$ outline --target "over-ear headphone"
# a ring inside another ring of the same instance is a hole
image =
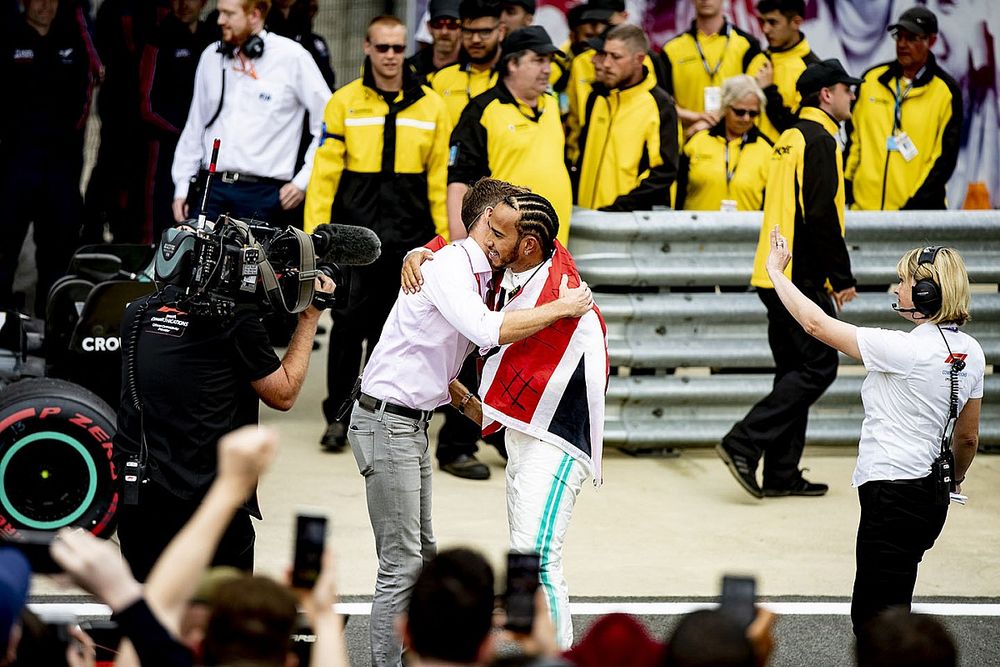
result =
[[[926,317],[931,317],[941,309],[942,301],[940,287],[931,276],[917,281],[912,289],[912,300],[914,308]],[[933,265],[938,254],[942,250],[943,246],[929,246],[922,249],[918,259],[918,267],[925,264]]]
[[[264,51],[265,43],[262,37],[258,34],[252,34],[244,43],[241,47],[224,41],[220,42],[217,52],[222,54],[226,57],[234,57],[238,48],[248,59],[257,59],[261,57]]]

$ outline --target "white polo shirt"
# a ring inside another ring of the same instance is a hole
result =
[[[924,323],[907,332],[870,328],[858,328],[857,339],[863,363],[868,373],[861,389],[865,413],[852,485],[856,487],[873,480],[904,480],[925,478],[940,451],[940,443],[948,418],[950,406],[950,360],[948,350],[936,324]],[[952,325],[941,325],[953,354],[964,355],[966,366],[959,374],[959,414],[969,399],[982,398],[985,367],[984,353],[976,340]]]
[[[401,290],[384,326],[379,340],[365,368],[361,388],[368,395],[410,408],[430,411],[449,401],[448,384],[456,377],[471,348],[470,341],[481,348],[497,346],[504,313],[490,311],[484,301],[488,283],[492,275],[492,269],[482,249],[474,240],[467,238],[436,251],[433,260],[421,265],[424,283],[417,294],[404,294]]]

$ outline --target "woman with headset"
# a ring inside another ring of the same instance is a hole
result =
[[[771,247],[766,266],[781,302],[808,333],[845,354],[862,362],[868,372],[861,393],[865,413],[852,485],[858,488],[861,512],[856,549],[857,568],[852,601],[852,618],[855,634],[873,617],[890,606],[910,607],[919,562],[941,532],[951,498],[959,493],[977,449],[986,357],[977,341],[958,328],[969,320],[970,287],[964,261],[955,249],[934,246],[910,250],[897,262],[896,312],[916,325],[910,332],[858,327],[828,316],[784,276],[792,256],[777,227],[771,232]]]

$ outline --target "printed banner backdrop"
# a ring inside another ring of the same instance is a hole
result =
[[[970,182],[985,183],[993,208],[1000,207],[1000,108],[997,101],[1000,82],[997,61],[1000,44],[1000,0],[929,0],[925,2],[910,0],[807,0],[806,20],[803,29],[815,53],[822,58],[838,57],[851,74],[859,75],[872,66],[895,58],[894,43],[885,30],[903,11],[916,4],[924,4],[938,16],[940,34],[933,51],[942,67],[954,77],[962,90],[964,106],[962,144],[957,167],[947,189],[950,208],[961,208]],[[695,16],[691,0],[627,0],[629,20],[645,27],[657,51],[672,36],[686,29]],[[540,0],[535,20],[545,26],[558,45],[568,34],[563,11],[578,3],[572,0]],[[727,14],[733,23],[758,37],[767,46],[754,14],[755,0],[728,0]]]

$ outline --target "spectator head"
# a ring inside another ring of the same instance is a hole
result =
[[[603,61],[600,70],[601,78],[598,80],[610,89],[621,89],[633,86],[641,82],[645,76],[644,63],[649,46],[649,41],[641,27],[629,24],[623,24],[614,27],[604,34],[604,47],[597,52]]]
[[[501,5],[494,0],[462,0],[459,10],[461,19],[462,45],[470,61],[477,65],[491,64],[495,62],[500,51],[500,45],[506,34],[506,29],[501,21]]]
[[[171,0],[171,10],[175,17],[181,22],[187,25],[195,24],[199,21],[201,13],[206,6],[207,0]]]
[[[406,47],[406,27],[398,17],[388,15],[381,15],[371,20],[368,25],[364,45],[364,52],[371,64],[372,69],[377,78],[388,80],[396,80],[402,77],[404,62],[404,54]]]
[[[521,100],[531,103],[547,91],[551,72],[551,62],[553,54],[564,55],[552,42],[546,30],[541,26],[530,26],[516,31],[504,40],[502,48],[502,56],[498,63],[498,68],[506,86]]]
[[[0,547],[0,665],[6,664],[16,650],[20,629],[18,620],[25,605],[30,584],[31,570],[27,560],[21,552],[11,547]]]
[[[760,26],[771,49],[780,50],[786,49],[796,44],[801,38],[801,25],[804,18],[805,0],[760,0],[757,4],[757,14]]]
[[[611,664],[628,665],[632,667],[655,667],[662,664],[665,646],[650,635],[648,630],[642,622],[629,615],[621,613],[611,613],[601,617],[590,627],[579,641],[565,653],[565,657],[576,667],[604,667]]]
[[[455,53],[460,46],[460,27],[459,0],[432,0],[429,4],[429,19],[427,26],[432,38],[435,51],[443,57],[448,57]]]
[[[682,619],[669,639],[665,653],[664,667],[754,667],[755,661],[752,645],[746,635],[746,630],[731,617],[717,609],[693,611]]]
[[[911,613],[904,609],[898,608],[886,610],[864,625],[856,641],[856,658],[858,667],[955,667],[958,663],[957,651],[953,639],[940,622],[929,616]]]
[[[437,660],[459,664],[473,664],[481,661],[488,653],[494,603],[494,574],[489,564],[480,554],[467,549],[460,548],[442,551],[424,566],[412,590],[403,627],[404,643],[424,660]]]
[[[501,4],[501,21],[505,26],[508,34],[520,28],[526,27],[532,24],[536,7],[535,0],[504,0]]]
[[[42,35],[46,34],[50,28],[58,10],[58,0],[22,0],[24,8],[24,15],[27,23]]]
[[[529,190],[494,178],[484,177],[475,183],[463,196],[461,212],[461,218],[467,230],[471,230],[473,225],[478,221],[487,208],[494,208],[509,197],[530,192]]]
[[[207,626],[203,648],[203,664],[251,664],[257,667],[283,667],[291,647],[291,635],[297,617],[296,600],[290,590],[265,577],[243,575],[220,584],[216,589],[212,601],[212,610]]]
[[[612,26],[619,25],[626,22],[628,14],[624,0],[589,0],[584,6],[579,19],[584,22],[592,22]]]
[[[180,622],[180,641],[193,652],[200,651],[205,635],[212,608],[211,602],[214,597],[219,586],[227,581],[244,577],[244,572],[234,567],[226,566],[213,567],[205,572],[192,598],[185,609]]]
[[[752,128],[757,118],[763,111],[766,105],[766,97],[753,77],[744,74],[728,78],[723,83],[721,94],[721,111],[723,115],[727,133],[733,136],[743,136]]]
[[[929,54],[937,39],[938,25],[936,15],[930,10],[923,6],[918,5],[903,12],[897,22],[889,26],[888,30],[896,44],[896,51],[897,61],[907,75],[911,76],[927,62]]]
[[[722,15],[723,9],[723,0],[691,0],[695,8],[696,16],[703,19],[714,18]]]
[[[943,247],[934,254],[932,263],[919,263],[926,248],[915,248],[904,254],[897,264],[897,274],[901,281],[896,291],[901,307],[906,308],[914,307],[911,293],[917,281],[930,280],[936,285],[940,300],[940,306],[935,312],[923,313],[910,313],[900,312],[901,316],[920,322],[965,324],[970,318],[970,288],[968,274],[962,257],[956,249]]]
[[[217,22],[221,30],[223,41],[229,44],[240,46],[252,35],[257,33],[262,29],[271,4],[271,0],[218,0],[217,6],[218,14]]]
[[[589,39],[599,35],[604,25],[603,21],[591,20],[583,20],[583,14],[587,7],[587,4],[578,4],[569,9],[566,14],[568,25],[570,32],[570,45],[575,47]],[[578,53],[575,49],[573,53]]]
[[[810,64],[797,79],[796,87],[802,98],[801,106],[818,107],[840,122],[851,117],[851,104],[855,98],[854,88],[862,81],[850,76],[837,59],[828,59],[817,63]]]

